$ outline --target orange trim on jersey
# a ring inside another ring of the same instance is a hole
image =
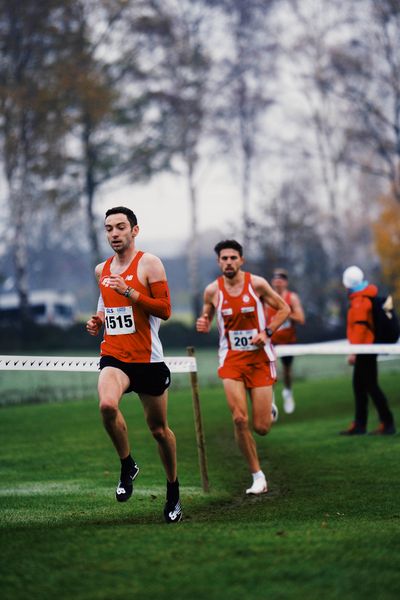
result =
[[[276,345],[283,344],[291,344],[297,342],[295,323],[291,320],[289,316],[285,321],[274,333],[272,337],[272,343]],[[277,311],[272,307],[268,306],[266,309],[266,316],[268,327],[270,324],[272,319]],[[282,296],[282,297],[292,310],[291,302],[291,298],[292,292],[287,289]]]

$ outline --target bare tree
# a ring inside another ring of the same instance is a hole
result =
[[[201,160],[201,144],[205,134],[208,111],[207,103],[210,60],[204,45],[204,27],[206,27],[206,12],[202,3],[186,0],[182,2],[153,0],[149,7],[153,12],[151,17],[158,26],[153,28],[148,37],[147,43],[151,42],[148,65],[151,70],[145,96],[147,101],[151,101],[159,123],[164,149],[173,159],[170,166],[177,175],[182,175],[186,178],[190,211],[190,229],[188,258],[190,283],[191,306],[194,317],[198,314],[201,306],[199,272],[198,189],[198,172]]]
[[[16,289],[19,295],[22,314],[27,319],[29,315],[28,302],[28,259],[27,244],[30,228],[34,226],[35,213],[46,198],[55,199],[54,191],[63,181],[64,148],[63,143],[67,125],[64,116],[64,99],[60,93],[62,73],[60,67],[69,52],[69,43],[74,36],[76,21],[75,5],[73,0],[36,2],[28,0],[21,5],[8,0],[1,0],[0,6],[1,64],[0,89],[0,131],[2,146],[2,160],[8,188],[8,208],[13,240]]]
[[[346,206],[357,198],[357,191],[354,182],[354,166],[347,160],[349,141],[346,133],[351,121],[345,102],[334,93],[335,73],[330,60],[331,50],[348,37],[348,32],[352,30],[352,12],[344,0],[334,0],[329,4],[318,2],[303,3],[296,0],[289,0],[293,11],[293,19],[291,23],[293,35],[284,45],[286,56],[285,62],[298,99],[298,106],[292,110],[291,121],[300,132],[290,150],[297,154],[299,160],[298,169],[307,169],[312,187],[324,205],[328,217],[326,221],[326,236],[329,246],[330,268],[338,278],[342,268],[341,251],[345,234],[345,225],[341,217]]]
[[[315,201],[310,199],[309,183],[306,178],[288,179],[278,190],[264,210],[258,226],[254,224],[257,231],[257,240],[262,256],[260,268],[269,279],[275,267],[284,267],[290,271],[291,278],[297,285],[307,301],[307,305],[311,311],[319,310],[324,292],[323,286],[319,285],[317,290],[315,283],[323,278],[328,286],[327,267],[327,254],[324,241],[324,219],[323,212]]]
[[[252,0],[245,2],[238,0],[209,0],[210,4],[219,8],[222,12],[224,25],[221,35],[221,44],[225,50],[220,53],[216,86],[218,91],[215,95],[215,113],[217,124],[215,131],[229,162],[239,181],[242,206],[242,237],[245,247],[249,248],[251,240],[250,229],[251,218],[250,211],[254,180],[254,169],[256,161],[266,162],[260,156],[261,140],[265,135],[264,123],[267,109],[276,102],[276,66],[278,46],[276,32],[272,20],[273,10],[277,2],[272,1]]]
[[[93,264],[99,263],[101,257],[95,213],[95,202],[98,190],[113,178],[126,177],[136,182],[145,179],[165,167],[168,161],[164,151],[160,131],[155,131],[146,114],[153,110],[154,100],[149,99],[146,88],[151,76],[141,64],[148,56],[142,48],[143,35],[150,35],[158,25],[157,18],[149,14],[147,3],[121,0],[103,0],[99,2],[80,2],[80,18],[77,44],[69,66],[68,92],[71,96],[71,108],[73,120],[71,165],[78,166],[82,183],[82,195],[88,230]]]
[[[400,202],[400,4],[392,0],[383,0],[376,2],[368,0],[356,3],[357,18],[347,39],[330,50],[330,58],[335,77],[334,94],[344,100],[352,121],[347,130],[347,135],[351,145],[351,151],[347,158],[362,170],[386,181]]]

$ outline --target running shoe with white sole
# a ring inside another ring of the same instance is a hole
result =
[[[133,482],[137,476],[139,472],[139,468],[135,463],[127,474],[121,472],[121,477],[118,483],[116,490],[116,500],[119,502],[124,502],[128,500],[132,496],[133,490]]]
[[[167,523],[176,523],[182,520],[183,514],[182,508],[179,499],[176,503],[172,503],[167,501],[164,508],[164,518]]]
[[[263,494],[268,492],[268,488],[267,483],[265,477],[257,477],[259,478],[255,479],[251,487],[246,490],[246,494],[251,495],[258,495]]]
[[[274,403],[272,403],[271,411],[272,417],[272,421],[273,423],[277,422],[279,415],[279,413],[277,405]]]
[[[290,414],[294,412],[295,408],[295,403],[291,389],[285,388],[282,390],[283,404],[283,405],[285,413]]]

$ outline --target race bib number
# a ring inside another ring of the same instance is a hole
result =
[[[251,343],[251,341],[254,336],[257,335],[257,329],[253,329],[251,330],[245,330],[229,331],[229,337],[232,350],[239,351],[253,351],[259,348]]]
[[[136,333],[132,306],[125,306],[123,307],[117,307],[113,308],[107,307],[105,309],[105,328],[108,335],[122,335]]]

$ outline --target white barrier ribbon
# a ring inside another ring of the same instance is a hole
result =
[[[58,371],[73,371],[88,372],[99,371],[99,367],[100,357],[69,357],[47,356],[24,356],[0,355],[0,370],[25,370]],[[165,357],[165,363],[173,373],[184,373],[197,372],[197,365],[195,357]]]
[[[346,341],[341,341],[337,342],[330,342],[303,344],[279,345],[274,346],[275,351],[278,356],[320,355],[377,354],[385,354],[400,355],[400,344],[351,344]]]
[[[100,357],[70,357],[48,356],[26,356],[0,355],[0,370],[31,370],[54,371],[75,371],[88,372],[99,371]],[[274,348],[277,356],[326,355],[372,354],[400,355],[400,343],[392,344],[351,344],[346,341],[328,342],[304,344],[276,345]],[[186,373],[197,372],[197,362],[195,357],[164,357],[165,363],[173,373]]]

